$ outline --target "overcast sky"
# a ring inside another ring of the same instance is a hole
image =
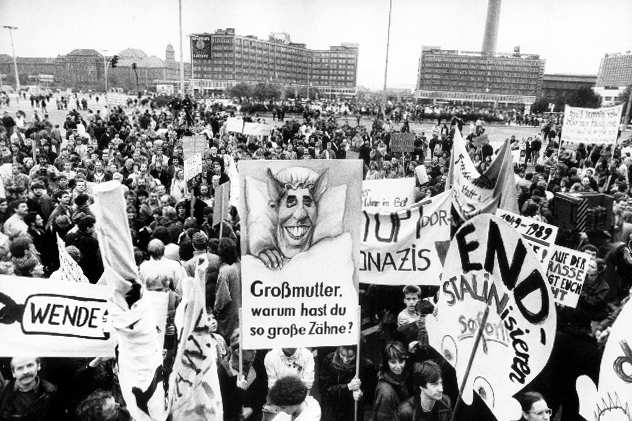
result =
[[[185,62],[190,60],[187,33],[212,32],[218,28],[235,27],[238,34],[266,38],[272,32],[288,32],[293,41],[306,43],[308,48],[325,48],[345,42],[354,42],[360,45],[358,85],[380,89],[383,83],[388,9],[389,0],[182,0]],[[67,53],[76,48],[106,49],[112,54],[126,48],[138,48],[163,59],[166,45],[172,43],[179,59],[178,16],[178,0],[0,0],[0,24],[19,26],[15,34],[15,47],[18,56],[54,56]],[[632,12],[632,0],[502,0],[498,52],[509,52],[519,44],[523,53],[535,53],[546,59],[545,73],[596,74],[603,53],[632,50],[632,30],[629,23]],[[391,39],[388,79],[388,87],[414,87],[421,45],[430,45],[453,49],[478,51],[481,47],[488,0],[393,0]],[[0,53],[11,54],[8,30],[0,31]]]

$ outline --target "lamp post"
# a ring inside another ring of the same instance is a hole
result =
[[[104,79],[105,97],[105,101],[107,107],[109,105],[108,100],[108,60],[105,54],[109,51],[107,50],[100,50],[101,54],[102,52],[104,67]]]
[[[383,111],[384,117],[385,122],[386,120],[386,114],[387,92],[386,94],[387,84],[388,62],[389,56],[390,36],[391,20],[392,4],[392,0],[389,0],[389,5],[388,22],[387,31],[386,54],[385,60],[384,81],[383,89],[384,99]]]
[[[16,83],[16,91],[18,99],[18,103],[19,102],[20,90],[20,84],[18,71],[16,55],[15,52],[13,36],[13,31],[18,29],[18,27],[14,26],[7,25],[3,25],[3,28],[8,29],[9,31],[12,51],[14,67]]]
[[[179,12],[179,32],[180,54],[180,85],[181,95],[183,99],[185,95],[184,80],[184,72],[183,49],[183,43],[182,20],[182,0],[178,0]]]

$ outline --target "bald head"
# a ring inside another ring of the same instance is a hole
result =
[[[154,239],[149,242],[147,249],[149,256],[154,259],[159,259],[163,257],[164,255],[165,248],[164,244],[161,240],[157,239]]]

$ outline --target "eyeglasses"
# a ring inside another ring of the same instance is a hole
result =
[[[552,415],[552,409],[548,408],[545,409],[537,411],[529,411],[529,413],[533,413],[537,416],[549,415],[548,416]]]

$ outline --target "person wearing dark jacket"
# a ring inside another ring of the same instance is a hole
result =
[[[362,402],[371,402],[374,388],[376,374],[372,364],[366,360],[360,360],[360,377],[356,378],[356,346],[341,346],[325,357],[318,373],[319,388],[321,393],[322,416],[320,421],[346,421],[354,418],[354,400],[359,400],[359,410],[358,419],[364,419]]]
[[[399,410],[399,421],[449,421],[451,417],[451,406],[450,399],[443,392],[441,369],[436,362],[430,360],[415,364],[412,376],[414,386],[415,394],[400,405]]]
[[[57,387],[40,377],[39,372],[41,367],[39,358],[25,357],[14,357],[11,361],[11,368],[14,379],[8,383],[0,393],[0,421],[51,421],[62,419],[57,400]]]
[[[399,421],[399,405],[411,396],[410,377],[410,372],[408,364],[408,353],[405,346],[400,342],[391,342],[386,345],[383,354],[382,367],[378,375],[378,380],[375,393],[375,399],[373,409],[373,421]]]
[[[79,265],[82,269],[84,274],[92,284],[97,282],[101,276],[104,270],[103,263],[100,254],[98,240],[93,236],[95,219],[92,215],[88,215],[82,212],[75,214],[73,219],[79,229],[75,232],[69,233],[66,237],[66,241],[67,245],[74,245],[80,250],[82,257]]]

